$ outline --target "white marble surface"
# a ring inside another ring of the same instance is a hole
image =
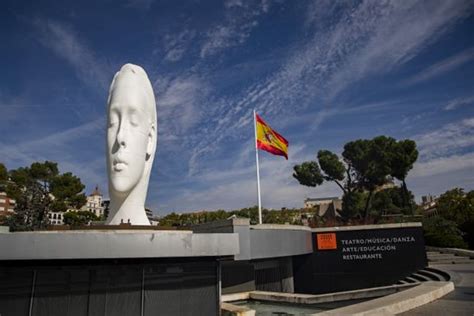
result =
[[[151,225],[145,213],[145,202],[147,194],[149,180],[157,143],[157,123],[156,104],[152,86],[145,71],[139,66],[131,64],[125,64],[115,76],[111,84],[107,107],[108,111],[107,124],[107,165],[110,202],[110,209],[106,224],[115,225],[122,223],[130,223],[134,225]]]

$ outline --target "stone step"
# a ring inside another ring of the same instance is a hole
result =
[[[458,258],[450,260],[449,259],[445,260],[440,260],[430,261],[429,264],[459,264],[470,263],[474,263],[474,260],[472,260],[468,258],[459,258],[458,256]]]
[[[423,270],[419,270],[417,273],[426,277],[430,280],[435,281],[447,281],[444,277],[438,274],[431,271]]]
[[[454,254],[444,253],[440,253],[438,254],[430,254],[426,256],[429,257],[435,258],[439,257],[460,257]]]
[[[445,261],[453,261],[469,259],[469,258],[450,257],[446,257],[444,258],[428,258],[429,263],[430,262]]]
[[[407,277],[403,280],[406,281],[408,283],[419,283],[419,280],[416,279],[411,277],[411,276]]]
[[[432,257],[434,256],[428,256],[428,260],[437,260],[454,259],[465,258],[467,257],[462,257],[451,255],[444,255],[440,256]]]
[[[433,281],[428,277],[418,273],[414,273],[410,275],[412,276],[411,277],[421,282],[429,281]]]
[[[428,257],[428,261],[446,260],[453,260],[462,259],[466,259],[465,257],[453,256],[441,256],[437,257]]]
[[[458,256],[454,255],[446,254],[447,255],[433,256],[428,256],[428,259],[447,259],[445,258],[451,259],[449,258],[460,259],[458,258],[466,259],[466,258],[468,259],[469,257]]]
[[[451,279],[451,278],[450,274],[443,270],[441,270],[431,267],[426,267],[421,271],[424,271],[432,273],[438,275],[441,279],[441,281],[450,281]]]

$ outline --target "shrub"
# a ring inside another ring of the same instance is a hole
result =
[[[444,247],[461,248],[467,248],[467,245],[463,239],[463,233],[458,227],[455,222],[445,219],[439,216],[423,219],[423,228],[425,240],[425,243],[430,246]]]

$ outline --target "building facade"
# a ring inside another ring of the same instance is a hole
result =
[[[336,217],[340,217],[339,212],[342,208],[342,199],[335,197],[325,197],[321,198],[306,198],[304,201],[304,208],[306,209],[317,208],[317,215],[321,217],[325,216]],[[326,214],[330,212],[332,214]]]
[[[51,225],[64,225],[64,212],[48,212],[48,217],[50,226]]]
[[[97,217],[102,218],[104,217],[104,211],[103,196],[99,190],[98,186],[96,186],[93,192],[87,197],[87,201],[85,205],[81,208],[81,211],[89,211],[95,214]]]
[[[87,197],[87,201],[85,205],[80,208],[80,211],[88,211],[93,213],[97,216],[101,218],[104,216],[104,210],[103,197],[97,185],[93,192]],[[64,214],[68,212],[72,212],[79,211],[76,209],[69,209],[65,212],[48,212],[48,217],[50,225],[64,225]]]
[[[6,192],[0,192],[0,212],[10,214],[14,212],[15,203],[16,203],[14,199],[9,198]]]

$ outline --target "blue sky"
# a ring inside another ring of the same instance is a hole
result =
[[[82,179],[89,194],[97,183],[107,196],[105,160],[105,123],[107,90],[114,74],[124,63],[132,62],[145,68],[155,89],[158,115],[158,146],[151,177],[147,204],[157,215],[173,211],[234,209],[257,204],[252,111],[254,107],[268,123],[290,141],[289,161],[262,151],[260,157],[263,206],[268,208],[301,207],[305,198],[341,194],[336,185],[327,184],[315,189],[301,186],[291,177],[294,164],[313,159],[320,148],[340,153],[344,144],[351,140],[385,134],[399,139],[408,138],[417,140],[420,156],[406,183],[416,195],[439,194],[455,186],[474,190],[474,1],[239,1],[202,1],[104,0],[100,1],[5,1],[0,12],[1,63],[0,90],[0,160],[10,169],[45,160],[57,161],[62,172],[71,171]]]

